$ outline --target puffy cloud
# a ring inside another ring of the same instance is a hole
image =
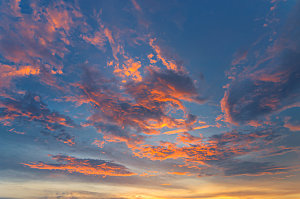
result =
[[[0,73],[1,71],[0,78],[0,89],[10,88],[12,79],[19,77],[23,77],[33,75],[38,75],[40,74],[40,70],[39,68],[35,68],[29,65],[30,66],[22,66],[18,68],[15,67],[11,65],[1,64],[0,65]],[[3,93],[3,90],[2,91]]]

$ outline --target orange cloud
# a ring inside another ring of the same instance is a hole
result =
[[[252,79],[261,81],[266,82],[270,82],[274,83],[285,82],[289,76],[289,71],[287,70],[285,70],[277,72],[273,72],[273,73],[267,70],[259,70],[254,73],[250,74],[250,76]]]
[[[190,175],[190,173],[188,172],[167,172],[168,174],[173,175]]]
[[[93,144],[99,147],[99,148],[103,148],[103,146],[105,142],[103,141],[102,141],[95,139],[93,143],[91,144]]]
[[[190,168],[199,168],[200,165],[210,167],[210,161],[213,160],[217,162],[234,157],[254,152],[260,152],[264,151],[264,147],[272,142],[273,134],[266,132],[257,132],[245,134],[234,131],[213,136],[208,139],[204,139],[201,137],[194,136],[188,133],[180,134],[177,137],[177,143],[165,142],[160,142],[159,145],[153,145],[145,144],[137,146],[132,150],[135,156],[142,158],[147,158],[151,160],[156,160],[163,161],[169,159],[180,159],[184,163],[182,166]]]
[[[69,145],[70,146],[74,145],[75,143],[73,138],[69,138],[71,139],[63,139],[65,140],[61,139],[57,139],[57,140]]]
[[[151,64],[154,64],[158,62],[154,59],[153,60],[154,55],[152,53],[147,56]]]
[[[4,23],[1,23],[1,27],[4,31],[4,35],[0,39],[1,44],[0,46],[1,54],[7,61],[12,62],[11,65],[12,69],[8,75],[12,76],[33,75],[39,75],[39,77],[42,82],[54,87],[61,89],[58,85],[54,75],[58,74],[62,74],[63,68],[62,57],[68,52],[67,45],[71,45],[68,37],[72,28],[78,25],[77,21],[80,16],[79,10],[70,4],[62,2],[52,2],[47,4],[47,8],[39,2],[31,2],[30,6],[32,10],[32,14],[25,14],[21,12],[20,5],[20,1],[11,1],[8,3],[4,3],[2,8],[4,13],[3,18]],[[10,82],[8,79],[6,82]]]
[[[38,75],[40,73],[40,69],[32,67],[33,66],[23,66],[18,70],[16,70],[11,67],[11,72],[5,73],[7,74],[1,74],[4,76],[21,76]]]
[[[140,143],[143,137],[140,133],[152,135],[155,134],[160,134],[163,128],[176,129],[195,129],[206,128],[209,126],[199,126],[193,127],[197,119],[194,115],[188,114],[182,102],[183,101],[192,101],[199,102],[199,95],[195,87],[194,83],[188,75],[179,72],[171,71],[154,71],[150,69],[146,76],[138,81],[132,81],[125,84],[120,88],[115,82],[101,76],[98,70],[94,68],[86,68],[82,83],[72,84],[84,94],[77,97],[68,98],[67,100],[82,104],[82,102],[89,102],[94,108],[94,113],[88,119],[85,125],[91,125],[96,127],[98,131],[102,133],[108,142],[126,142],[127,145],[133,145],[134,142]],[[139,63],[132,68],[127,68],[131,71],[136,71],[140,67]],[[176,112],[181,114],[181,118],[175,118],[171,115]],[[133,77],[139,77],[137,73],[124,72],[125,75],[136,75]],[[75,102],[77,98],[80,102]]]
[[[225,91],[224,96],[220,102],[222,112],[224,113],[224,121],[238,126],[238,123],[237,123],[232,120],[230,106],[228,103],[228,91]]]
[[[116,43],[114,39],[111,31],[107,28],[105,28],[104,31],[104,33],[108,40],[112,49],[114,59],[118,61],[119,60],[118,55],[120,52],[123,53],[123,50],[121,46],[117,43]]]
[[[211,160],[215,160],[218,155],[220,159],[222,155],[222,152],[214,145],[206,144],[202,142],[197,142],[198,144],[187,146],[180,147],[173,143],[165,142],[161,142],[159,146],[143,145],[139,147],[136,147],[134,153],[135,155],[141,158],[145,157],[150,159],[153,160],[160,160],[160,161],[168,159],[182,159],[186,164],[196,163],[201,165],[205,164],[204,161]]]
[[[38,75],[40,74],[40,70],[41,69],[30,66],[21,66],[18,68],[14,66],[10,65],[8,65],[0,64],[0,88],[3,87],[9,87],[13,78],[20,77],[28,76],[33,75]]]
[[[149,45],[152,47],[155,52],[158,59],[162,61],[163,65],[164,65],[168,68],[167,69],[171,70],[178,71],[179,69],[173,60],[168,60],[162,55],[162,51],[161,51],[160,47],[154,44],[155,39],[150,39]]]
[[[202,126],[192,127],[185,129],[178,129],[164,132],[164,134],[176,134],[185,132],[190,131],[202,129],[211,127],[213,125],[204,125]]]
[[[106,42],[106,39],[104,35],[99,31],[95,33],[94,36],[90,37],[89,37],[85,35],[82,36],[83,39],[88,42],[92,44],[101,50],[103,50]]]
[[[74,95],[76,96],[65,96],[64,99],[66,102],[72,102],[76,104],[76,106],[81,106],[81,105],[90,103],[92,102],[83,95],[77,95],[79,96]]]
[[[255,127],[258,127],[263,125],[254,120],[252,120],[248,122],[248,125]]]
[[[124,64],[122,64],[122,67],[119,67],[119,64],[116,64],[114,71],[114,73],[118,76],[123,78],[128,77],[133,80],[136,81],[141,81],[142,79],[142,77],[139,71],[139,70],[141,67],[141,62],[139,61],[135,61],[131,58],[124,61]]]
[[[203,143],[202,135],[201,137],[197,137],[192,135],[191,134],[186,132],[187,133],[180,134],[177,136],[177,140],[178,142],[183,143],[187,145],[192,144],[201,144],[202,141]]]
[[[289,129],[291,131],[300,131],[300,125],[295,125],[290,123],[286,123],[285,122],[284,127]]]
[[[53,160],[55,160],[60,163],[56,164],[46,164],[41,162],[37,163],[24,163],[22,164],[31,168],[44,170],[48,170],[65,171],[69,173],[78,173],[86,175],[103,176],[101,177],[112,176],[128,176],[137,175],[127,170],[127,168],[121,165],[115,163],[109,162],[103,160],[83,159],[78,159],[74,157],[68,156],[59,155],[53,156],[51,155]]]
[[[50,28],[48,28],[52,31],[54,31],[61,28],[65,30],[66,30],[67,33],[70,29],[70,25],[74,24],[72,19],[69,15],[68,11],[66,10],[50,9],[46,9],[48,19],[47,17],[47,19],[50,24]]]

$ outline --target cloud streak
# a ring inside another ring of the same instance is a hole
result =
[[[102,176],[100,177],[113,176],[131,176],[136,174],[131,172],[127,170],[127,168],[121,165],[114,163],[102,160],[92,159],[78,159],[74,157],[61,155],[51,155],[52,159],[59,163],[55,164],[49,164],[41,162],[37,163],[23,163],[23,165],[27,166],[34,169],[49,170],[61,171],[65,171],[71,174],[72,173],[77,173],[85,175]]]

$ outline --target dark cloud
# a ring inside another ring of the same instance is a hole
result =
[[[236,124],[246,124],[254,120],[265,119],[264,117],[276,112],[286,109],[299,101],[300,86],[300,43],[299,39],[300,29],[298,25],[300,21],[299,10],[299,3],[295,9],[295,13],[291,16],[279,37],[275,42],[266,49],[262,57],[257,60],[255,64],[251,67],[246,68],[230,85],[221,102],[223,112],[225,113],[226,121]]]
[[[180,100],[195,102],[200,103],[204,103],[205,101],[204,97],[201,97],[197,88],[194,82],[189,75],[185,73],[180,71],[168,70],[162,70],[156,71],[150,69],[148,74],[143,81],[135,84],[131,83],[127,85],[128,92],[134,97],[136,101],[144,99],[150,97],[155,97],[151,92],[155,91],[158,94],[162,94],[161,98],[166,98],[166,102],[173,103],[178,106],[181,106]],[[136,90],[140,88],[142,90]],[[158,102],[163,103],[161,102],[156,99]]]
[[[250,78],[237,80],[231,85],[227,92],[225,103],[228,108],[227,113],[233,122],[242,123],[246,123],[252,120],[262,119],[262,117],[282,109],[286,106],[296,103],[299,97],[300,73],[300,54],[289,50],[283,54],[284,58],[281,61],[281,67],[276,69],[276,73],[283,74],[284,78],[277,81],[276,79],[262,79],[265,77],[276,78],[274,74],[266,74],[267,71],[262,71],[256,74],[254,78]],[[261,80],[256,80],[258,76]]]

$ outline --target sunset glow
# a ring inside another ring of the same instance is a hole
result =
[[[295,0],[99,0],[0,0],[0,199],[82,199],[186,199],[190,198],[209,199],[295,199],[300,198],[300,43],[300,2]]]

